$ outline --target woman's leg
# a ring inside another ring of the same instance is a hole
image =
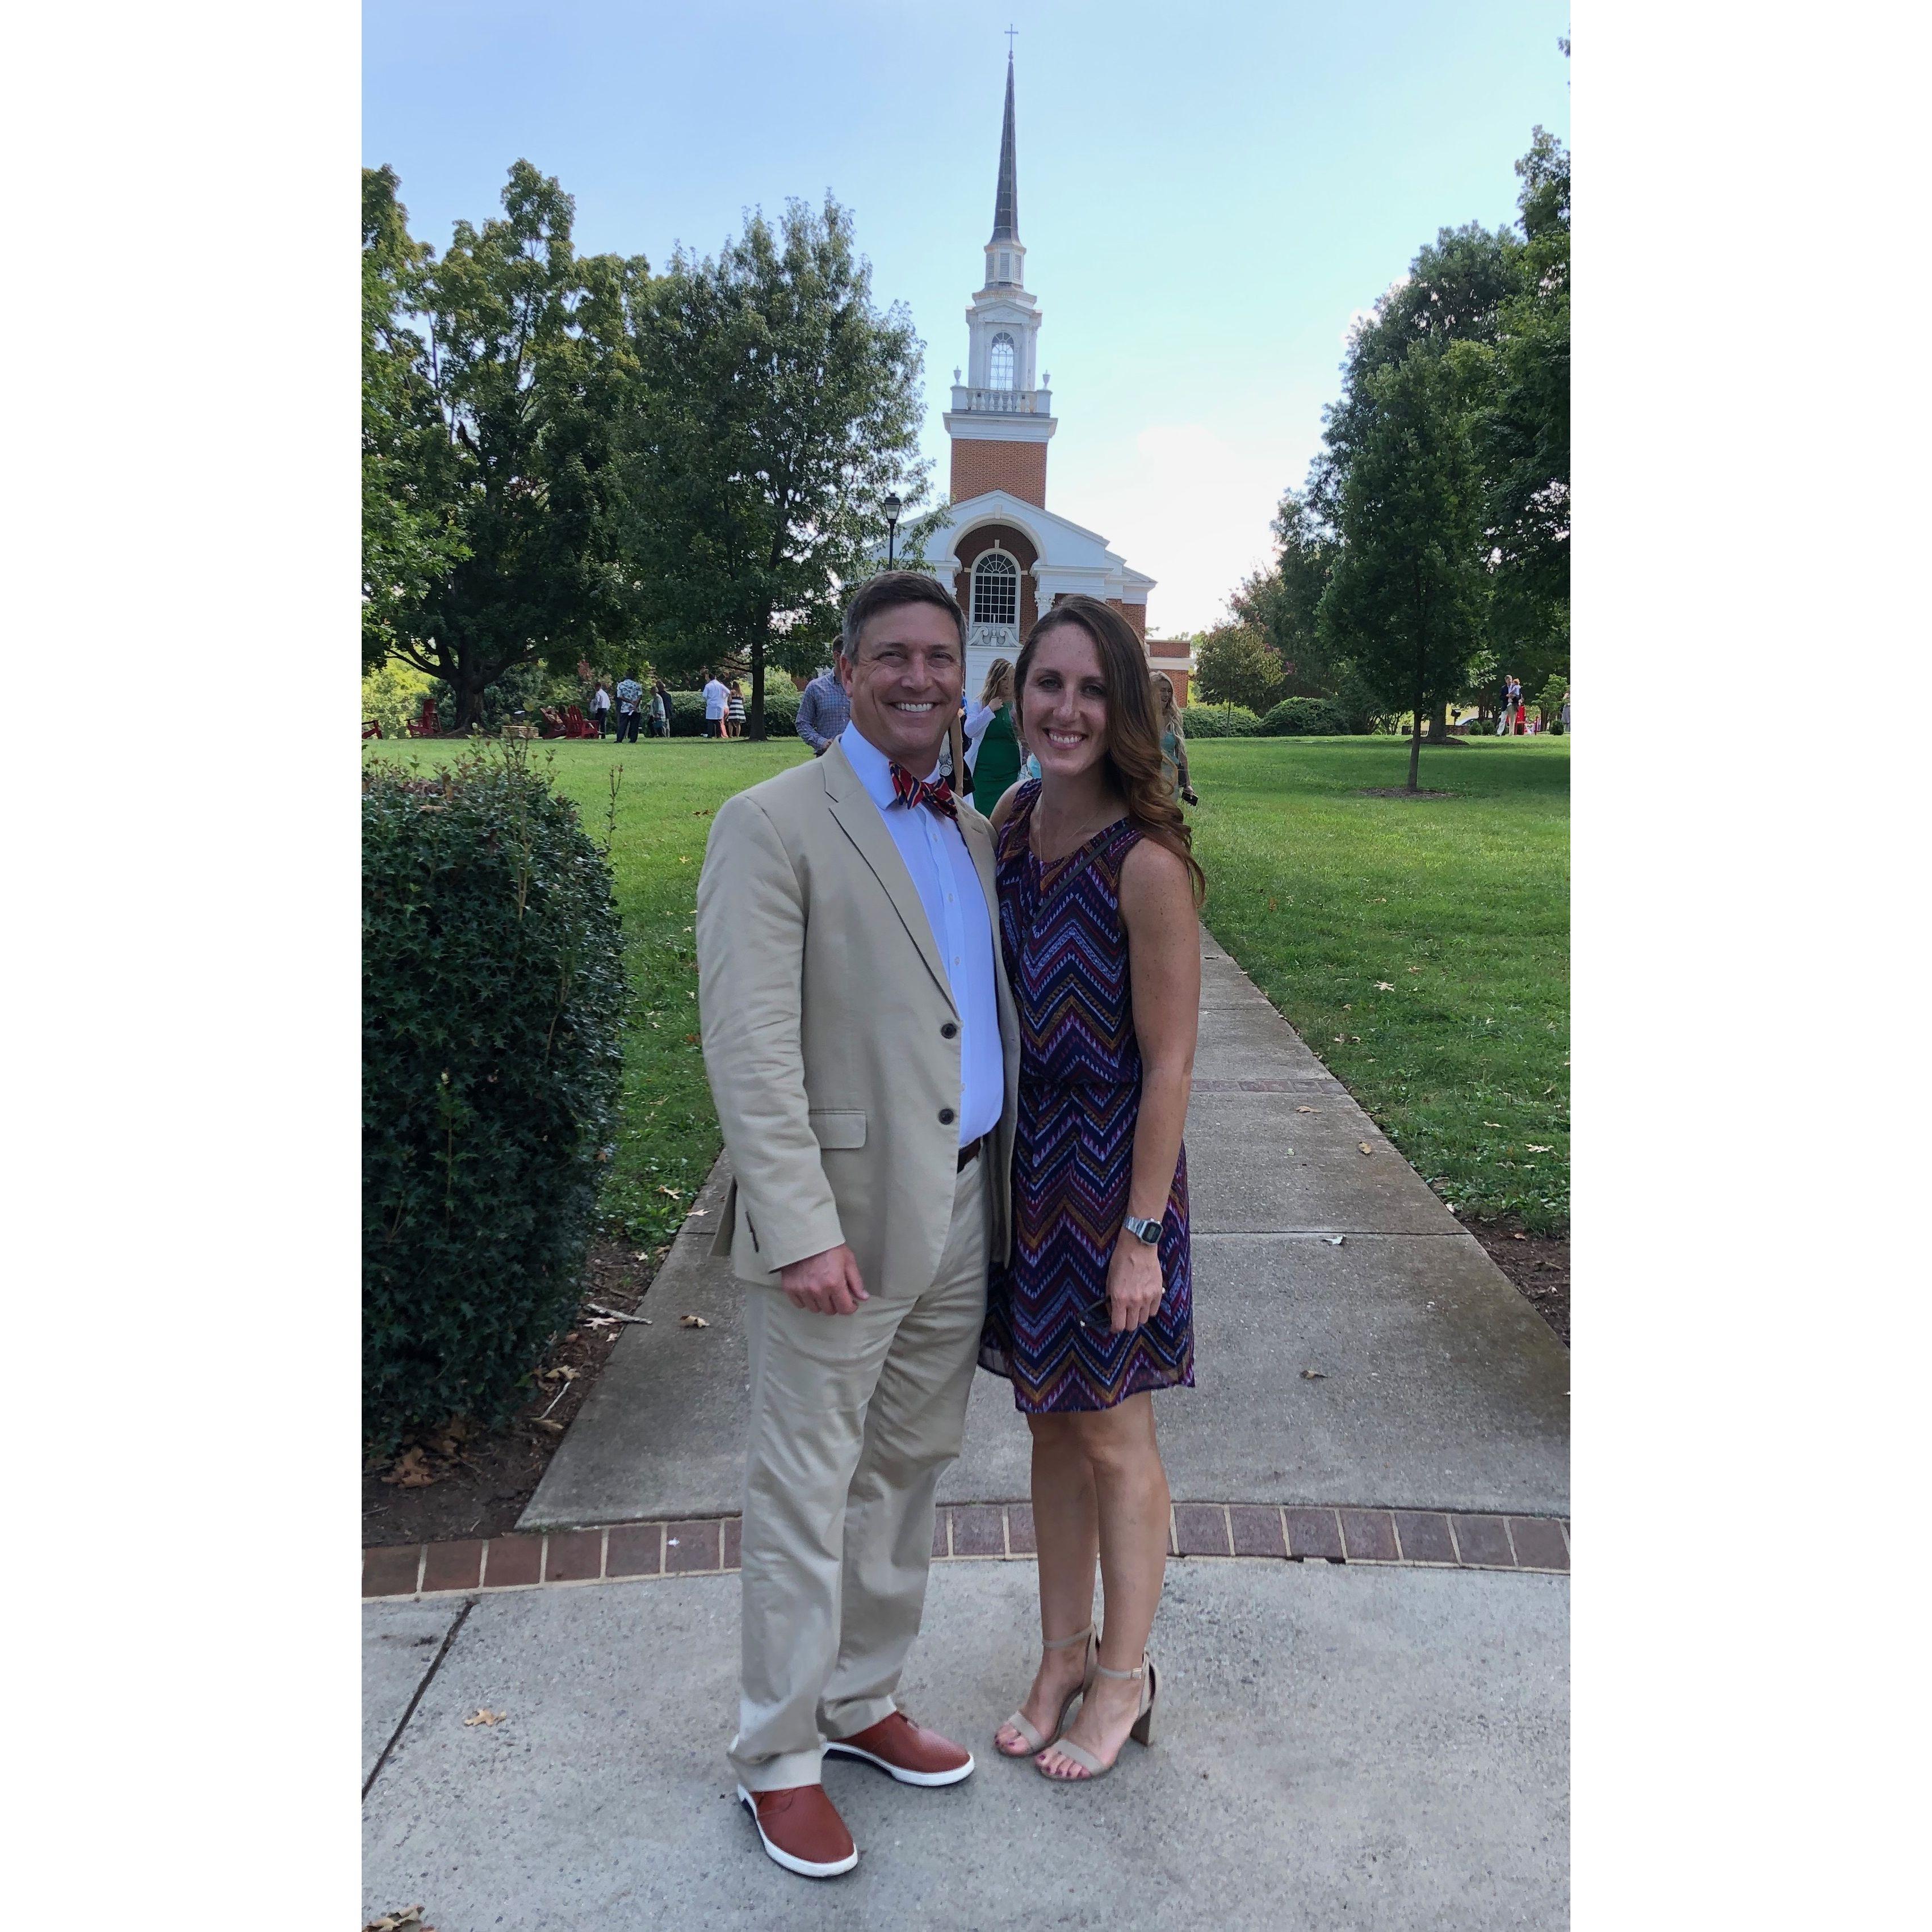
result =
[[[1028,1417],[1032,1438],[1032,1494],[1043,1643],[1070,1636],[1093,1622],[1093,1591],[1099,1540],[1094,1476],[1075,1426],[1081,1418],[1070,1414]],[[1044,1652],[1031,1688],[1020,1711],[1038,1732],[1050,1736],[1064,1702],[1084,1676],[1088,1649],[1084,1643]],[[1023,1755],[1027,1740],[1004,1724],[996,1736],[1002,1749]]]
[[[1170,1496],[1157,1447],[1150,1394],[1142,1391],[1111,1409],[1066,1418],[1077,1426],[1096,1496],[1105,1617],[1100,1661],[1110,1670],[1127,1671],[1140,1666],[1159,1606],[1169,1539]],[[1097,1678],[1068,1732],[1068,1737],[1105,1764],[1112,1762],[1138,1714],[1141,1682]],[[1078,1778],[1083,1770],[1051,1748],[1041,1760],[1048,1770]]]

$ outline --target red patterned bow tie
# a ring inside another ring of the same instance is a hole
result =
[[[895,762],[890,767],[893,790],[898,800],[910,807],[924,804],[942,816],[956,821],[958,810],[949,782],[944,777],[930,782],[916,778]]]

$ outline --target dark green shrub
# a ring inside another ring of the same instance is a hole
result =
[[[406,1430],[465,1414],[494,1426],[512,1412],[549,1340],[574,1310],[602,1175],[614,1150],[626,988],[620,928],[604,857],[580,826],[575,812],[515,746],[481,748],[430,778],[373,760],[365,772],[364,802],[364,1385],[365,1427],[372,1449],[388,1450]]]
[[[1269,736],[1334,736],[1349,734],[1349,721],[1338,706],[1327,699],[1298,695],[1285,699],[1272,706],[1261,722],[1260,733]]]
[[[1190,740],[1254,735],[1260,729],[1262,721],[1251,709],[1239,705],[1190,704],[1180,712],[1184,733]]]

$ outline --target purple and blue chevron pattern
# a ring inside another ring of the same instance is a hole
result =
[[[1108,1332],[1106,1307],[1106,1275],[1128,1201],[1142,1068],[1132,1019],[1128,954],[1118,896],[1120,862],[1142,835],[1125,819],[1114,823],[1066,859],[1043,867],[1031,850],[1030,824],[1038,782],[1024,786],[998,841],[997,868],[1002,947],[1020,1018],[1022,1055],[1012,1181],[1014,1238],[1010,1261],[992,1270],[980,1364],[1012,1382],[1016,1407],[1024,1414],[1104,1409],[1142,1390],[1194,1384],[1186,1155],[1181,1150],[1158,1245],[1166,1294],[1153,1320],[1130,1334]]]

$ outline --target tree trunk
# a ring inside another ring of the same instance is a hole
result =
[[[754,641],[752,647],[750,672],[752,689],[747,710],[746,735],[748,742],[764,742],[766,736],[764,712],[765,652],[763,640]]]
[[[458,676],[454,682],[456,692],[456,715],[444,728],[446,735],[457,736],[466,734],[473,723],[480,722],[481,701],[483,686],[476,681],[470,666],[464,662],[458,666]]]
[[[1419,700],[1414,710],[1411,742],[1407,788],[1412,794],[1418,789],[1419,756],[1422,741],[1423,712]]]
[[[1437,706],[1430,719],[1427,740],[1432,744],[1442,744],[1448,742],[1449,735],[1448,716],[1448,707],[1446,701]]]

